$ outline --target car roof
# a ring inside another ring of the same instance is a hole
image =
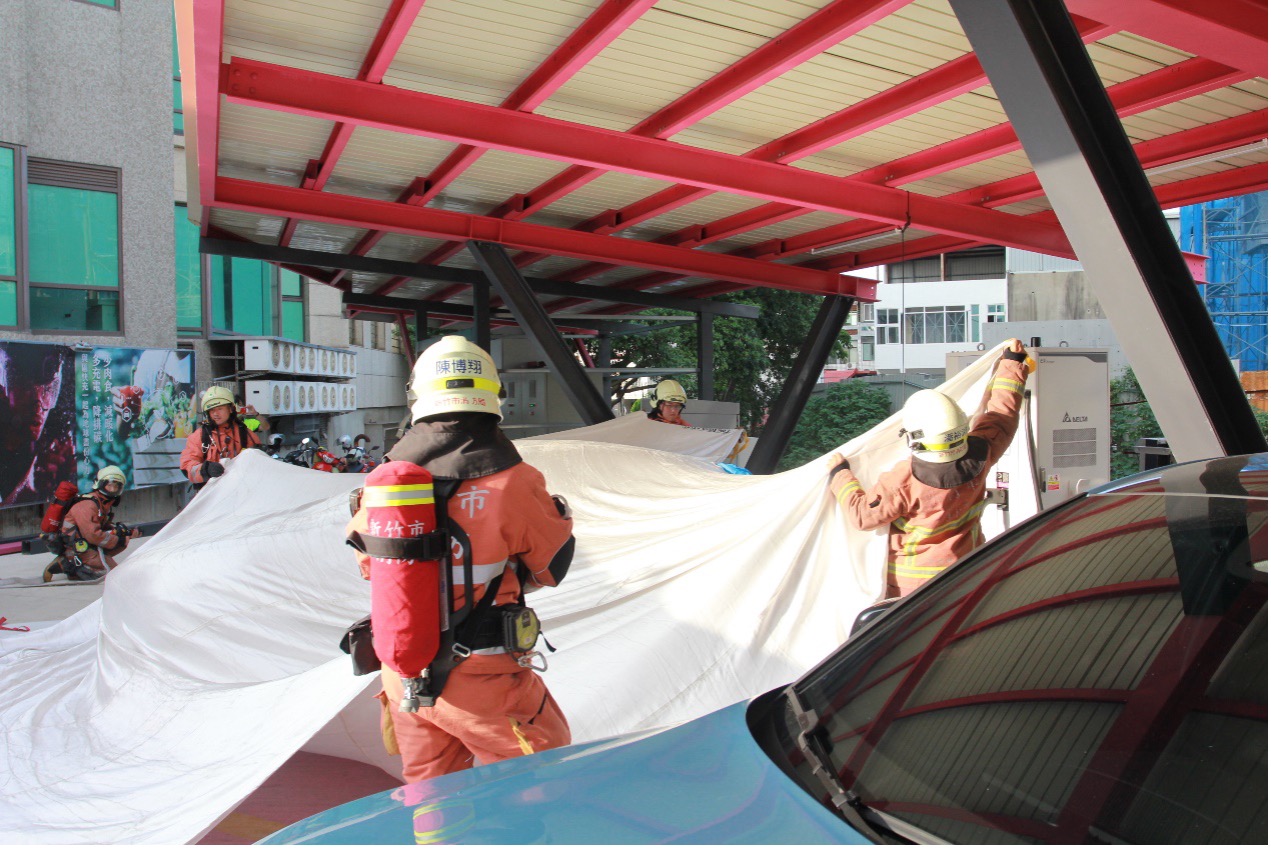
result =
[[[1202,460],[1167,466],[1139,473],[1090,490],[1088,495],[1099,496],[1112,494],[1197,495],[1267,499],[1267,485],[1268,453],[1252,454]]]

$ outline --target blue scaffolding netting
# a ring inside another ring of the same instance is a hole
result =
[[[1180,212],[1180,242],[1182,249],[1207,256],[1205,302],[1229,356],[1239,361],[1241,371],[1262,371],[1268,368],[1268,327],[1267,196],[1266,191],[1182,208]]]

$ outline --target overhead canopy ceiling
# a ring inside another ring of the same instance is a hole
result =
[[[854,269],[991,243],[1067,257],[1075,256],[955,16],[941,0],[176,0],[190,177],[190,214],[207,235],[299,249],[475,269],[464,242],[474,239],[504,244],[525,274],[538,278],[702,297],[754,286],[855,295]],[[1266,0],[1067,0],[1068,8],[1163,208],[1266,189]],[[310,275],[347,291],[462,303],[469,297],[466,285],[366,271],[315,271]],[[547,306],[576,312],[584,301],[565,298]]]

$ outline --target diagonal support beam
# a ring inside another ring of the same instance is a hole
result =
[[[1071,249],[1061,229],[996,211],[952,203],[883,186],[861,184],[830,176],[663,141],[416,92],[236,58],[224,66],[224,93],[231,102],[471,144],[690,185],[854,217],[863,217],[898,226],[908,223],[925,230],[983,240],[1048,254],[1071,256]]]
[[[772,474],[782,456],[847,317],[853,300],[845,297],[830,297],[825,299],[779,395],[774,404],[757,445],[747,465],[751,471],[760,474]]]
[[[977,53],[1059,217],[1173,448],[1180,461],[1266,450],[1266,443],[1213,324],[1207,320],[1204,304],[1113,107],[1061,1],[1057,0],[953,0],[951,5]]]
[[[520,325],[533,340],[551,367],[553,374],[577,411],[588,424],[596,424],[614,417],[606,401],[591,382],[583,368],[566,346],[542,306],[501,245],[471,240],[468,248]]]

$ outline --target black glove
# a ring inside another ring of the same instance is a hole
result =
[[[1016,352],[1008,350],[1002,354],[1004,359],[1019,362],[1024,362],[1027,356],[1026,352]]]
[[[200,465],[200,475],[205,481],[215,477],[221,476],[224,472],[224,468],[222,464],[214,461],[206,461]]]
[[[564,496],[556,495],[551,495],[551,498],[560,516],[564,518],[571,518],[572,514],[567,501]]]
[[[839,471],[850,470],[850,465],[848,460],[844,459],[830,471],[830,478],[832,479]]]

